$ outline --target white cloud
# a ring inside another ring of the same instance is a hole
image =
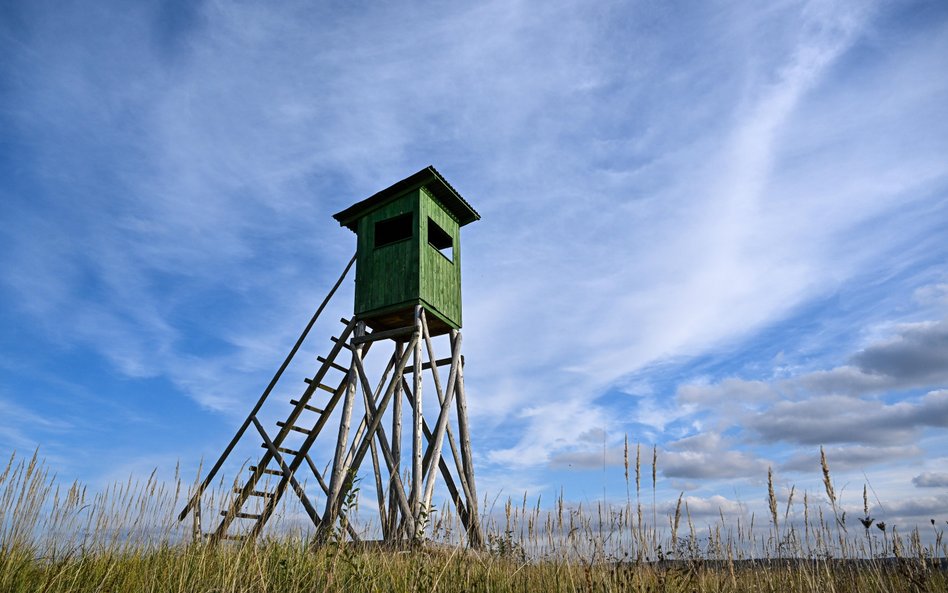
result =
[[[922,488],[929,488],[948,487],[948,473],[942,472],[924,472],[912,478],[912,483],[916,486]]]
[[[895,463],[906,459],[919,458],[923,453],[923,448],[913,444],[886,446],[864,445],[852,445],[830,446],[825,447],[825,453],[833,469],[843,471],[861,470],[866,468]],[[798,451],[780,465],[782,471],[794,471],[806,474],[817,475],[821,470],[820,454],[818,449],[813,448],[806,450]]]
[[[761,475],[766,473],[767,462],[748,452],[736,450],[733,443],[714,432],[708,431],[671,442],[666,445],[667,451],[662,452],[660,466],[662,475],[666,477],[696,481],[742,478],[756,480]]]

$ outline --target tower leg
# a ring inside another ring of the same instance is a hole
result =
[[[393,466],[390,470],[389,485],[389,524],[387,536],[388,541],[399,539],[400,535],[397,531],[399,526],[397,501],[395,499],[395,478],[400,476],[401,466],[400,462],[401,456],[402,422],[401,418],[403,405],[402,400],[402,390],[403,378],[398,377],[395,389],[392,414],[391,452],[393,459]],[[395,350],[395,359],[401,359],[403,344],[396,341]]]
[[[422,402],[422,375],[423,365],[421,339],[416,339],[414,344],[413,399],[414,397],[412,432],[413,436],[412,455],[412,485],[411,490],[412,512],[416,528],[421,524],[421,507],[423,471],[422,465],[423,447],[423,436],[422,423],[423,419]],[[416,335],[421,336],[422,332],[422,320],[423,310],[420,305],[415,308],[414,320]],[[412,534],[414,539],[421,535],[416,532]]]
[[[474,548],[483,548],[484,540],[483,532],[479,520],[477,504],[477,496],[475,484],[467,409],[463,378],[463,362],[458,366],[457,387],[457,416],[463,466],[461,470],[464,474],[468,485],[467,499],[467,508],[470,521],[468,528],[468,541],[470,546]]]
[[[357,345],[353,349],[346,394],[341,417],[335,451],[324,518],[317,535],[322,539],[328,536],[327,530],[332,528],[338,516],[339,500],[344,485],[349,477],[345,467],[345,454],[347,449],[352,410],[354,403],[358,381],[356,359],[361,357],[362,351],[361,345]],[[364,336],[365,331],[365,322],[357,322],[354,334],[356,338]]]

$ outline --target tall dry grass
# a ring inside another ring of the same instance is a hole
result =
[[[268,536],[248,545],[214,544],[191,539],[191,525],[176,523],[175,515],[190,491],[178,474],[170,484],[157,480],[154,473],[143,481],[127,480],[94,495],[77,483],[62,487],[38,458],[11,457],[0,477],[0,592],[129,591],[168,592],[439,591],[939,591],[948,590],[944,559],[948,552],[938,529],[927,539],[916,529],[904,534],[870,520],[867,492],[863,492],[862,530],[846,524],[825,455],[821,459],[829,514],[804,491],[802,522],[790,517],[795,489],[791,490],[781,517],[772,472],[768,471],[768,525],[755,525],[755,518],[728,523],[723,516],[708,525],[697,525],[683,494],[663,520],[657,501],[657,449],[653,447],[651,467],[643,468],[641,446],[635,446],[634,465],[626,442],[625,457],[626,500],[618,504],[569,505],[561,495],[549,509],[526,498],[484,502],[488,547],[482,551],[468,550],[458,543],[462,525],[447,507],[432,511],[425,546],[409,550],[390,550],[349,542],[341,531],[333,543],[316,548],[286,506],[274,519]],[[652,505],[642,505],[642,473],[651,469]],[[228,488],[214,494],[222,504]]]

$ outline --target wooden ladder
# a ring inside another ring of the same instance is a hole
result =
[[[349,348],[346,342],[357,322],[343,319],[346,327],[338,338],[333,338],[334,345],[326,357],[316,357],[321,364],[313,377],[305,380],[307,387],[299,398],[290,400],[292,408],[286,419],[277,423],[278,431],[274,437],[270,436],[254,413],[250,420],[259,434],[264,451],[255,465],[249,466],[250,475],[242,486],[234,487],[235,495],[227,509],[221,511],[222,519],[215,531],[208,535],[214,540],[235,540],[252,539],[260,533],[287,488],[291,487],[299,498],[313,523],[318,526],[322,519],[294,475],[302,464],[306,463],[324,492],[328,494],[328,485],[308,453],[348,387],[349,370],[335,362],[342,350]],[[280,477],[275,488],[271,490],[258,488],[263,477],[268,475]],[[304,441],[294,448],[286,446],[287,438],[294,433],[306,435]],[[330,393],[328,401],[318,406],[311,404],[318,390]],[[325,384],[331,370],[344,373],[334,387]],[[262,499],[257,512],[247,512],[243,507],[254,499]],[[237,527],[238,534],[231,533],[233,527]],[[245,521],[251,522],[248,529]],[[235,525],[237,519],[244,520]]]
[[[291,400],[292,409],[286,420],[278,423],[279,432],[272,439],[259,420],[257,415],[324,309],[348,274],[356,259],[354,255],[315,313],[251,411],[217,461],[191,495],[188,502],[178,516],[179,522],[193,512],[196,537],[205,536],[214,541],[224,539],[243,539],[255,537],[262,529],[288,485],[293,488],[314,524],[319,525],[320,518],[293,473],[306,461],[323,489],[327,488],[320,474],[307,453],[346,390],[351,372],[334,361],[343,349],[349,347],[346,343],[357,322],[344,319],[345,328],[338,338],[332,338],[334,344],[326,358],[316,357],[321,364],[313,378],[307,380],[307,388],[298,400]],[[203,495],[226,460],[252,424],[257,430],[265,450],[256,465],[249,467],[251,474],[243,486],[235,487],[235,495],[227,509],[222,511],[223,518],[215,531],[209,534],[202,534],[200,529],[201,501]],[[253,524],[246,533],[235,535],[230,533],[229,528],[236,519],[253,520]],[[333,393],[328,402],[320,408],[310,403],[317,388]],[[274,491],[257,488],[263,475],[276,475],[281,477]],[[295,432],[306,434],[305,442],[294,449],[284,446],[288,435]],[[344,375],[335,388],[325,385],[330,370],[342,371]],[[258,512],[247,512],[243,506],[251,499],[262,499],[262,509]],[[307,421],[313,428],[298,427],[305,413],[316,414],[316,420]]]

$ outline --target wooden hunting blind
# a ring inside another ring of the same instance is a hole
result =
[[[433,167],[428,167],[334,215],[337,221],[357,234],[357,257],[355,299],[355,316],[374,330],[391,329],[410,323],[414,305],[422,305],[433,317],[428,319],[433,336],[443,334],[462,326],[460,227],[479,219],[479,215]]]
[[[260,534],[286,491],[294,492],[314,526],[317,543],[336,537],[362,538],[376,534],[357,531],[347,511],[363,460],[370,454],[381,539],[387,545],[415,544],[423,540],[430,525],[435,487],[438,479],[450,498],[469,546],[482,547],[484,540],[478,513],[464,383],[464,359],[461,355],[461,286],[460,227],[479,219],[479,215],[433,167],[428,167],[334,215],[334,219],[357,234],[357,252],[327,295],[229,445],[192,494],[178,520],[192,514],[195,537],[212,541],[253,539]],[[322,312],[348,274],[357,262],[354,316],[340,320],[344,327],[306,378],[302,394],[268,414],[263,407]],[[243,466],[250,476],[234,480],[233,497],[225,499],[204,493],[246,433],[264,450],[254,464]],[[385,355],[388,362],[380,377],[370,377],[363,362],[370,350]],[[201,522],[204,502],[223,517],[212,532],[205,533]],[[447,356],[437,357],[433,336],[449,334]],[[262,418],[281,413],[276,429],[266,427]],[[325,447],[316,446],[318,436],[328,433],[336,438]],[[433,423],[424,418],[424,387],[429,396],[427,405]],[[402,416],[410,418],[410,434],[402,434]],[[314,481],[296,478],[307,470]],[[319,497],[326,501],[321,513],[317,507]]]

